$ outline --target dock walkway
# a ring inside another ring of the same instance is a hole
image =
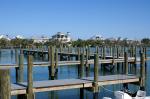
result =
[[[38,81],[34,81],[33,84],[33,91],[34,93],[39,92],[51,91],[60,90],[70,89],[81,88],[92,88],[93,84],[93,81],[94,77],[85,77],[81,79],[68,79],[54,80]],[[98,79],[98,86],[109,85],[116,84],[131,83],[135,82],[139,82],[139,77],[132,75],[108,75],[106,76],[99,76]],[[13,95],[26,94],[27,84],[26,82],[22,82],[24,83],[16,84],[11,84],[11,95]]]

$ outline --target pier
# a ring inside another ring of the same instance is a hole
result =
[[[58,49],[52,46],[46,51],[40,50],[21,49],[19,56],[17,50],[15,50],[16,63],[12,64],[0,64],[0,95],[1,99],[11,99],[10,97],[13,95],[17,95],[19,99],[32,99],[36,98],[35,93],[39,92],[54,91],[58,90],[77,89],[77,88],[81,90],[79,94],[83,97],[84,90],[92,91],[95,95],[96,94],[100,91],[100,86],[104,86],[116,84],[134,84],[143,87],[145,86],[145,62],[150,59],[146,54],[146,50],[140,50],[140,53],[138,57],[137,54],[137,50],[136,52],[132,51],[132,53],[128,53],[126,49],[122,52],[117,49],[116,48],[116,53],[113,53],[110,49],[108,53],[106,53],[106,49],[105,47],[100,50],[96,48],[94,53],[90,52],[89,50],[85,48],[87,50],[80,50],[78,47],[77,50],[73,52],[69,50],[67,54],[67,52],[58,51]],[[78,78],[66,79],[55,79],[58,70],[58,66],[65,66],[63,65],[73,66],[71,65],[78,66],[78,73],[79,77]],[[49,80],[41,81],[33,81],[33,68],[38,66],[43,66],[48,67],[49,75]],[[105,75],[103,76],[99,75],[99,67],[104,67],[107,65],[112,65],[116,66],[113,64],[117,64],[117,68],[122,68],[122,70],[121,74],[111,75]],[[135,74],[130,74],[129,72],[129,68],[130,70],[129,64],[135,65],[134,66],[136,70],[136,64],[140,64],[140,70],[141,68],[140,76],[139,76]],[[15,68],[16,70],[16,83],[11,83],[10,78],[10,68]],[[34,63],[33,58],[35,54],[37,54],[43,57],[47,56],[47,60],[43,62],[35,62]],[[94,75],[93,77],[89,77],[84,75],[89,69],[89,67],[90,63],[94,65]],[[23,77],[24,65],[27,65],[27,82],[24,82]],[[27,63],[24,62],[24,55],[27,55]],[[64,60],[60,59],[64,56],[68,58],[68,60]],[[72,56],[75,59],[71,59]],[[101,53],[99,52],[102,51]]]

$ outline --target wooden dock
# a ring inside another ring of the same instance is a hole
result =
[[[126,51],[122,53],[122,57],[119,53],[117,49],[117,55],[112,55],[106,56],[105,49],[103,49],[103,53],[99,54],[98,50],[95,51],[95,53],[89,53],[87,49],[85,53],[84,50],[81,54],[80,50],[78,53],[67,52],[69,53],[63,52],[58,52],[58,50],[51,46],[48,50],[49,51],[29,50],[24,50],[24,53],[27,52],[27,63],[24,63],[24,56],[22,52],[22,50],[19,56],[16,50],[15,56],[16,62],[15,64],[0,64],[0,98],[6,99],[10,99],[11,95],[16,95],[23,98],[17,98],[19,99],[34,99],[34,93],[38,92],[42,92],[60,90],[74,89],[79,88],[80,90],[80,94],[83,94],[85,89],[89,90],[95,93],[98,93],[101,86],[116,84],[125,84],[126,86],[129,84],[135,84],[140,86],[141,87],[145,87],[145,62],[150,59],[150,58],[146,56],[145,52],[140,52],[140,57],[137,57],[136,53],[132,53],[130,54]],[[66,65],[73,65],[78,66],[78,74],[79,78],[77,79],[66,79],[56,80],[55,78],[56,74],[57,76],[58,66],[63,66]],[[103,64],[110,64],[112,65],[117,64],[117,68],[119,63],[124,63],[122,64],[123,68],[121,74],[113,75],[109,75],[103,76],[99,75],[99,67],[102,66],[106,66]],[[33,81],[33,72],[32,68],[38,66],[47,66],[49,73],[48,71],[49,80],[41,81]],[[34,53],[47,54],[49,59],[45,62],[33,62],[33,57]],[[136,70],[136,64],[140,62],[140,76],[136,76],[136,74],[133,75],[129,74],[129,63],[133,65]],[[92,77],[85,77],[84,75],[85,70],[87,72],[89,68],[89,64],[94,64],[94,76]],[[16,72],[16,83],[11,83],[10,80],[10,71],[9,73],[10,68],[15,68]],[[58,60],[58,55],[62,56],[75,57],[75,60],[68,60],[66,61]],[[27,82],[23,82],[23,77],[24,65],[27,65]]]
[[[81,79],[69,79],[55,80],[39,81],[34,81],[33,84],[33,91],[34,93],[39,92],[51,91],[60,90],[72,89],[79,88],[92,88],[93,86],[94,77],[85,77]],[[98,79],[98,86],[110,85],[115,84],[119,84],[128,83],[139,82],[139,77],[138,77],[131,75],[109,75],[105,76],[99,76]],[[11,84],[11,95],[27,94],[26,93],[27,83],[25,82],[18,84]]]

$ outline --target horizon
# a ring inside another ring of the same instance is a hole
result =
[[[95,35],[100,35],[105,38],[111,38],[111,37],[115,38],[119,37],[131,39],[135,39],[150,38],[150,27],[149,29],[150,23],[149,19],[150,15],[149,10],[150,12],[150,5],[149,7],[150,1],[148,0],[121,0],[123,1],[117,0],[112,1],[108,0],[81,0],[44,0],[45,1],[37,0],[26,0],[22,1],[16,0],[10,1],[4,0],[0,0],[0,8],[1,16],[0,21],[1,21],[0,25],[1,29],[0,30],[0,34],[9,35],[12,37],[18,35],[22,35],[26,37],[30,37],[35,35],[38,36],[45,35],[49,37],[57,33],[58,31],[66,33],[66,32],[70,32],[71,37],[76,39],[80,38],[82,39],[86,39],[90,38]]]

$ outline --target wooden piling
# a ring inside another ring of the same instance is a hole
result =
[[[117,47],[117,58],[119,58],[119,47]]]
[[[18,51],[19,50],[15,49],[15,59],[17,66],[18,64]]]
[[[112,56],[112,46],[110,46],[109,51],[110,54],[108,55]]]
[[[80,69],[79,74],[79,78],[83,78],[84,76],[84,54],[82,52],[80,60],[80,65],[81,65],[79,69]],[[80,99],[84,99],[84,88],[80,88]]]
[[[137,53],[136,55],[137,49],[135,45],[134,52],[134,56],[135,60],[134,61],[134,67],[135,73],[136,75],[136,71],[137,69],[136,68],[137,64],[136,66],[137,58]]]
[[[125,74],[128,74],[128,55],[126,51],[124,54],[124,62],[125,70]]]
[[[59,73],[58,72],[58,49],[56,47],[55,52],[55,71],[56,69],[55,74]]]
[[[10,73],[9,69],[3,68],[4,69],[0,69],[0,99],[11,99],[11,88],[10,77]]]
[[[103,59],[105,59],[106,55],[106,46],[103,46]]]
[[[77,50],[78,52],[77,60],[80,60],[80,56],[81,50],[79,46]]]
[[[86,72],[89,68],[88,60],[89,58],[89,53],[87,52],[89,52],[87,47],[86,49]]]
[[[23,78],[24,66],[24,56],[25,55],[21,54],[19,56],[19,64],[18,71],[19,69],[18,73],[19,71],[18,75],[19,73],[17,80],[18,84],[19,82],[23,82]]]
[[[19,81],[19,67],[18,64],[19,66],[18,57],[18,51],[19,50],[15,49],[15,60],[16,64],[18,67],[15,67],[16,73],[16,83],[20,82]]]
[[[145,87],[145,57],[144,53],[140,53],[140,58],[141,56],[140,60],[141,58],[141,73],[140,71],[141,75],[141,79],[140,84],[141,87]]]
[[[98,74],[100,73],[98,73],[99,59],[97,52],[94,56],[94,77],[93,88],[93,92],[96,93],[99,91],[98,86]]]
[[[99,53],[99,46],[96,46],[95,49],[95,53]]]
[[[28,62],[27,69],[27,99],[34,99],[33,86],[33,69],[32,71],[33,63],[33,56],[29,55],[28,54],[27,61]]]
[[[51,78],[51,80],[54,80],[55,72],[55,68],[54,55],[55,51],[54,53],[54,47],[52,46],[50,46],[49,51],[49,60],[50,64],[49,71],[49,78]]]
[[[76,60],[78,61],[82,60],[80,59],[81,55],[80,57],[81,53],[81,50],[79,46],[77,49],[77,54],[79,55],[76,56]],[[80,77],[80,65],[76,65],[78,66],[78,77]]]
[[[144,50],[145,54],[144,52],[145,58],[146,61],[147,59],[147,48],[145,46]]]
[[[117,50],[117,59],[119,59],[120,54],[119,47],[118,45]],[[117,71],[119,74],[120,64],[120,63],[117,63]]]
[[[79,69],[80,69],[79,78],[83,78],[84,74],[84,56],[82,52],[81,56],[80,60],[81,58],[80,63],[81,65]]]

